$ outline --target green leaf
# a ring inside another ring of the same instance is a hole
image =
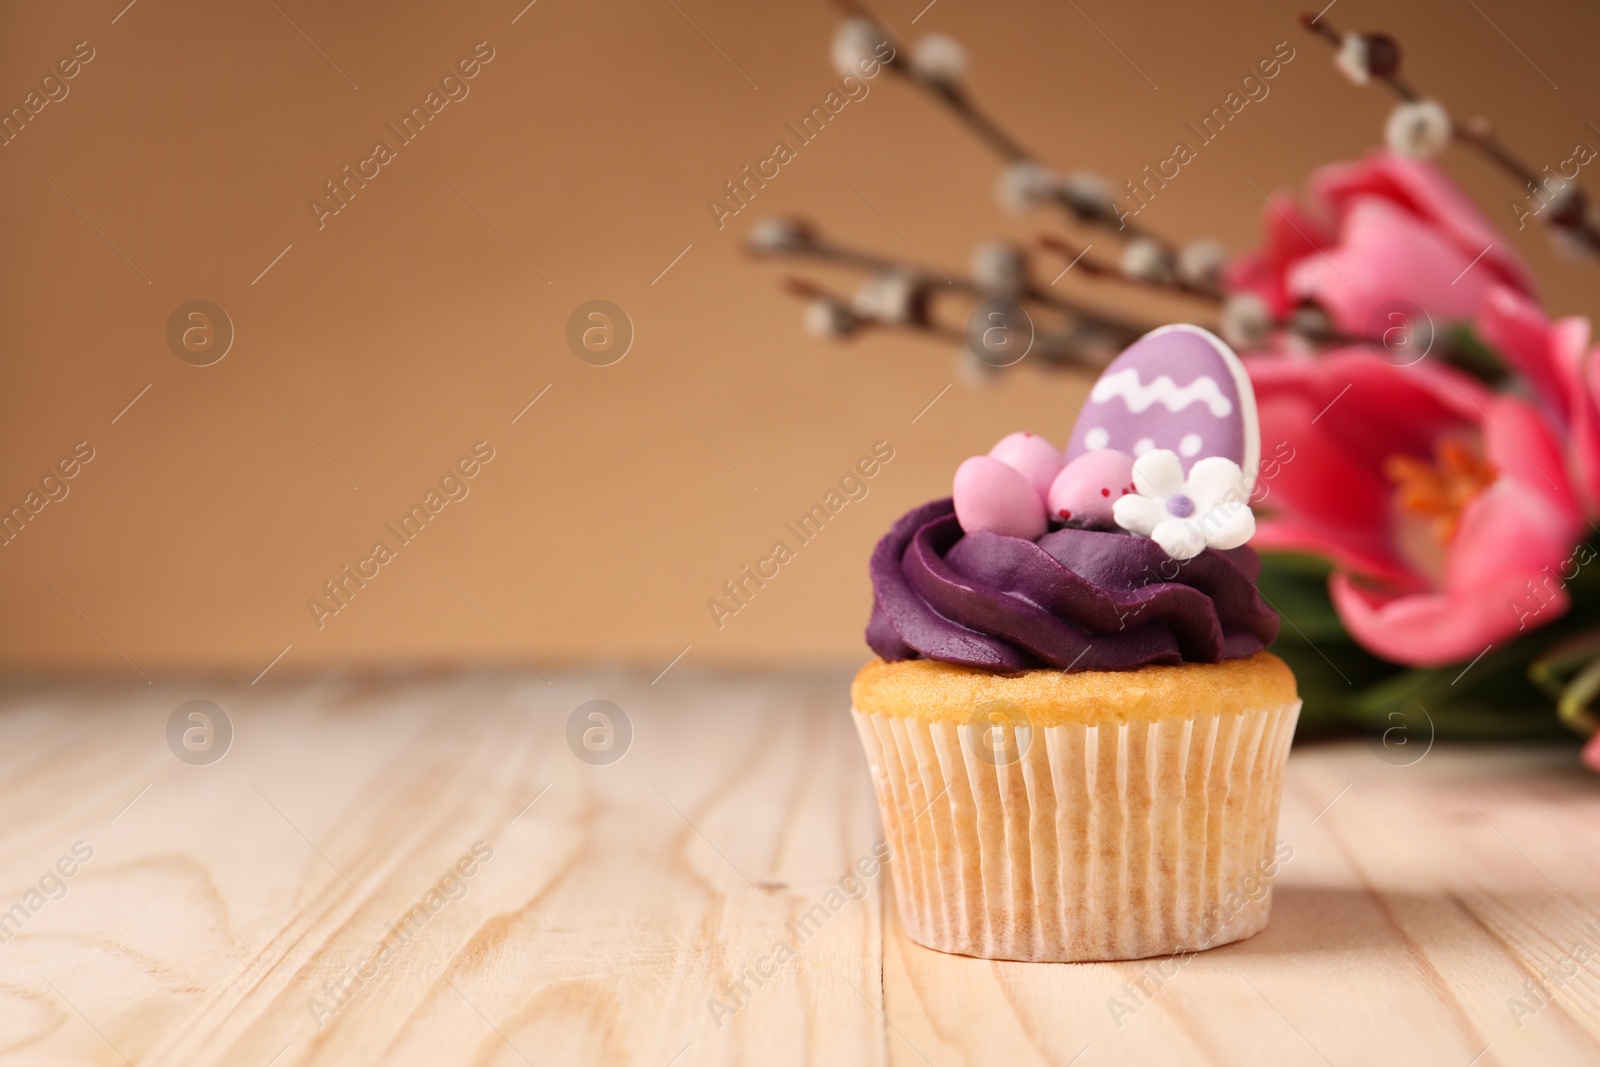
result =
[[[1484,343],[1470,324],[1457,323],[1444,328],[1442,353],[1446,362],[1492,386],[1502,385],[1512,375],[1500,354]]]
[[[1271,553],[1262,555],[1262,570],[1256,584],[1264,600],[1277,611],[1283,621],[1280,638],[1310,642],[1328,641],[1349,643],[1351,639],[1338,618],[1327,592],[1327,581],[1332,568],[1328,562],[1309,555],[1294,553]]]

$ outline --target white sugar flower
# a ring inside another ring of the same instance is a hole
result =
[[[1447,111],[1437,101],[1425,99],[1405,102],[1396,106],[1386,124],[1386,142],[1392,151],[1412,159],[1424,160],[1434,157],[1447,146],[1452,136],[1452,124]]]
[[[1152,538],[1173,560],[1191,559],[1207,548],[1229,549],[1245,544],[1256,531],[1240,466],[1226,457],[1209,456],[1196,461],[1186,479],[1178,456],[1170,450],[1158,449],[1144,453],[1134,461],[1132,473],[1136,493],[1117,498],[1112,513],[1117,524],[1132,533]]]

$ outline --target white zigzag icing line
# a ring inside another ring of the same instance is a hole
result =
[[[1147,386],[1141,382],[1136,369],[1130,367],[1101,378],[1092,389],[1090,398],[1097,402],[1121,397],[1133,414],[1141,413],[1158,402],[1175,414],[1195,402],[1205,403],[1213,416],[1220,418],[1230,415],[1234,405],[1221,391],[1215,381],[1209,376],[1201,376],[1187,386],[1178,387],[1170,376],[1161,375]]]

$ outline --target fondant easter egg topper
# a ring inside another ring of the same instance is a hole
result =
[[[985,456],[970,458],[957,470],[953,486],[954,510],[965,533],[985,532],[1035,540],[1054,527],[1117,531],[1154,539],[1172,559],[1187,560],[1209,548],[1228,549],[1244,544],[1254,533],[1254,517],[1248,503],[1261,455],[1254,391],[1241,361],[1225,343],[1204,329],[1187,324],[1162,327],[1140,338],[1108,366],[1091,390],[1063,455],[1042,436],[1030,433],[1008,434]]]
[[[1066,447],[1065,458],[1069,463],[1086,452],[1109,448],[1135,459],[1156,448],[1175,452],[1186,474],[1204,456],[1221,456],[1236,462],[1244,476],[1246,494],[1253,487],[1260,458],[1259,431],[1253,390],[1243,364],[1226,343],[1208,331],[1194,325],[1180,324],[1157,328],[1126,349],[1104,371],[1092,389]]]

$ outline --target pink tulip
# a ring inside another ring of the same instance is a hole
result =
[[[1436,325],[1472,320],[1491,289],[1504,287],[1520,294],[1533,295],[1532,277],[1523,261],[1446,176],[1432,165],[1382,152],[1359,162],[1321,168],[1311,179],[1311,205],[1302,209],[1285,193],[1276,194],[1263,212],[1264,246],[1229,266],[1228,288],[1259,294],[1279,319],[1306,301],[1323,308],[1342,332],[1356,337],[1378,337],[1390,321],[1385,305],[1402,301],[1420,308]]]
[[[1581,760],[1590,770],[1600,773],[1600,732],[1589,737],[1581,752]]]
[[[1329,223],[1303,209],[1289,192],[1276,191],[1262,214],[1262,227],[1265,239],[1261,248],[1236,259],[1228,267],[1225,280],[1228,290],[1253,292],[1264,300],[1276,318],[1282,320],[1295,305],[1287,286],[1287,274],[1294,264],[1317,254],[1318,250],[1333,245],[1334,237]]]
[[[1365,348],[1348,348],[1314,360],[1260,356],[1247,361],[1258,399],[1263,442],[1286,442],[1293,452],[1269,481],[1255,545],[1262,548],[1313,552],[1335,562],[1330,594],[1343,623],[1361,645],[1393,661],[1420,666],[1458,662],[1560,617],[1570,604],[1560,580],[1584,523],[1556,430],[1532,402],[1490,392],[1474,379],[1434,360],[1398,368]],[[1526,360],[1561,361],[1525,337]],[[1504,328],[1528,325],[1527,308],[1507,303],[1522,313]],[[1556,331],[1567,345],[1576,329],[1564,325]]]
[[[1568,437],[1568,470],[1591,517],[1600,511],[1600,386],[1600,366],[1590,349],[1591,331],[1588,319],[1577,315],[1551,323],[1537,305],[1514,290],[1502,287],[1490,290],[1474,321],[1478,336],[1504,359],[1510,368],[1527,380],[1547,420]]]

